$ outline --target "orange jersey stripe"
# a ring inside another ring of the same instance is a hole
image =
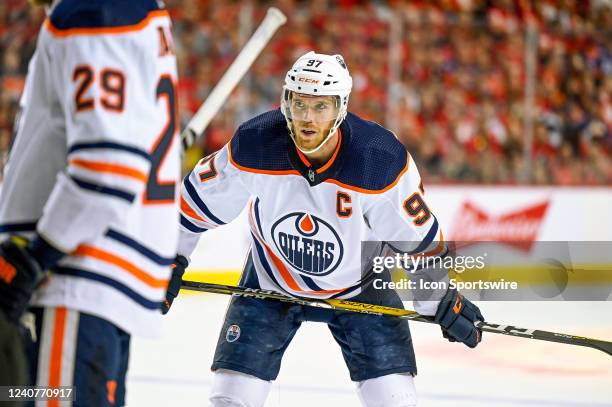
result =
[[[87,245],[80,245],[72,255],[76,256],[91,257],[117,266],[128,272],[147,285],[153,288],[167,288],[168,283],[168,279],[158,279],[153,277],[130,262],[118,256],[111,253],[95,247]]]
[[[131,25],[116,27],[79,28],[61,29],[53,25],[49,18],[45,19],[44,25],[48,31],[56,37],[67,37],[77,35],[92,35],[115,34],[122,34],[131,32],[140,31],[148,25],[152,19],[159,17],[169,17],[169,14],[167,10],[155,10],[148,13],[147,17],[138,23]]]
[[[343,188],[367,194],[378,194],[383,193],[389,190],[395,186],[399,181],[402,176],[407,172],[409,168],[410,157],[409,155],[405,166],[400,173],[393,182],[386,187],[382,189],[376,190],[371,190],[358,187],[346,184],[332,178],[324,180],[323,182],[330,183],[334,184]]]
[[[49,370],[49,387],[59,387],[61,384],[61,368],[65,326],[67,311],[66,307],[58,307],[55,311],[55,317],[53,335],[51,350],[51,356]],[[48,407],[59,407],[59,399],[51,399],[48,403]]]
[[[373,190],[366,189],[346,184],[332,178],[327,179],[322,182],[331,183],[344,188],[358,192],[369,194],[378,194],[383,193],[394,187],[399,181],[402,176],[408,171],[410,163],[410,156],[408,153],[407,161],[405,166],[393,182],[383,189]],[[231,149],[232,148],[228,147],[229,161],[237,168],[243,171],[253,173],[273,175],[294,175],[303,176],[296,170],[279,170],[275,171],[271,170],[261,170],[242,166],[235,162],[232,156]]]
[[[271,250],[268,245],[264,243],[266,251],[271,258],[277,269],[281,275],[283,279],[287,284],[291,290],[299,292],[304,292],[298,284],[293,278],[289,272],[284,266],[279,258],[273,254]]]
[[[202,218],[199,214],[196,213],[194,209],[190,207],[186,200],[181,196],[180,199],[180,208],[182,212],[192,218],[200,221],[207,222],[206,220]]]
[[[300,150],[296,148],[296,153],[297,151],[298,156],[302,162],[302,163],[308,167],[312,164],[310,162],[308,159]]]
[[[102,162],[77,159],[70,160],[69,164],[89,170],[97,172],[111,173],[135,179],[146,183],[148,179],[148,175],[136,169],[121,165],[115,164],[111,164]]]
[[[231,146],[228,146],[228,153],[229,161],[237,168],[243,171],[248,172],[263,174],[276,175],[295,175],[302,176],[297,170],[263,170],[246,167],[240,165],[234,161],[231,150]]]
[[[311,291],[303,290],[298,286],[296,281],[294,280],[289,271],[280,259],[273,253],[271,249],[268,245],[264,243],[267,252],[272,259],[276,267],[279,271],[281,275],[288,285],[292,290],[306,294],[314,295],[321,294],[333,294],[341,292],[345,290],[346,288],[331,290],[327,290]]]

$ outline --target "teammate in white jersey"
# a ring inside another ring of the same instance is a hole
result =
[[[158,330],[161,310],[176,253],[178,238],[178,184],[180,177],[176,83],[177,71],[168,12],[155,0],[56,0],[49,5],[48,16],[39,34],[36,51],[30,63],[22,103],[22,113],[3,181],[0,203],[0,230],[4,241],[0,248],[0,311],[16,325],[30,300],[35,321],[36,339],[29,351],[31,383],[42,386],[76,386],[75,406],[123,406],[130,335],[154,335]]]
[[[248,206],[252,249],[241,280],[243,286],[279,291],[289,296],[321,298],[349,298],[359,301],[401,308],[403,303],[394,291],[375,289],[372,283],[375,274],[368,256],[362,256],[361,241],[387,242],[389,247],[407,254],[443,255],[446,249],[437,219],[425,203],[423,186],[414,161],[393,134],[379,125],[346,112],[353,81],[341,56],[310,53],[300,57],[286,75],[280,109],[265,113],[241,125],[232,140],[221,150],[201,160],[183,182],[181,205],[181,236],[178,252],[188,258],[202,232],[229,222]],[[356,383],[363,406],[403,407],[416,405],[413,376],[417,371],[408,322],[397,318],[332,311],[251,298],[233,298],[226,314],[212,368],[215,372],[211,400],[213,406],[263,406],[273,380],[277,377],[283,353],[303,320],[326,322],[334,338],[340,346],[352,379]],[[474,348],[481,339],[473,321],[484,320],[477,307],[451,289],[431,301],[415,304],[419,312],[433,316],[448,337]]]

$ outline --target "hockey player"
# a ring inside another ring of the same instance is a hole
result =
[[[170,30],[170,17],[157,0],[104,1],[57,0],[50,4],[47,18],[39,33],[36,52],[31,60],[22,101],[22,113],[2,185],[0,211],[0,310],[15,329],[31,299],[35,341],[29,350],[31,384],[42,386],[75,386],[75,406],[124,406],[125,379],[131,335],[154,335],[158,329],[161,305],[165,295],[178,243],[178,183],[180,179],[180,159],[176,102],[177,69]]]
[[[288,296],[322,298],[341,298],[394,307],[403,307],[396,292],[376,290],[371,283],[374,276],[371,264],[361,262],[361,241],[402,242],[404,253],[434,255],[446,250],[438,221],[425,202],[421,180],[414,161],[393,134],[379,125],[346,112],[353,81],[341,56],[309,52],[298,59],[286,75],[280,108],[258,116],[240,126],[232,140],[221,150],[201,160],[183,182],[181,204],[181,236],[178,252],[186,257],[191,254],[201,233],[231,221],[247,206],[253,247],[239,283],[244,286],[278,291]],[[279,371],[282,355],[302,322],[308,320],[326,322],[340,348],[364,406],[400,407],[417,405],[413,377],[417,370],[408,323],[397,318],[324,310],[260,299],[235,297],[231,300],[218,341],[212,369],[215,373],[210,400],[213,406],[262,406]],[[480,333],[474,326],[474,321],[483,319],[478,308],[452,289],[431,301],[416,303],[417,311],[434,317],[448,338],[475,347],[480,340]],[[167,297],[170,303],[175,291]]]

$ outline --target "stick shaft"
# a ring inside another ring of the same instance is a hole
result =
[[[202,135],[205,129],[226,100],[232,91],[241,80],[257,57],[262,51],[276,31],[286,22],[286,18],[284,14],[276,8],[272,7],[267,12],[265,18],[242,49],[236,58],[185,128],[181,135],[183,146],[185,150],[192,145],[198,137]]]
[[[434,323],[433,318],[420,315],[415,311],[369,304],[347,300],[331,299],[319,299],[290,297],[274,291],[258,289],[254,289],[235,286],[183,280],[181,289],[213,293],[274,300],[307,306],[370,314],[392,316],[421,322]],[[512,336],[580,346],[584,346],[599,350],[612,356],[612,342],[565,334],[516,327],[485,322],[477,322],[476,325],[481,331]]]

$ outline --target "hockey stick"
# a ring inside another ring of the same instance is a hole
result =
[[[422,316],[415,311],[357,302],[348,300],[332,299],[318,299],[289,297],[273,291],[210,283],[182,280],[181,289],[221,294],[276,300],[301,305],[338,310],[370,314],[392,316],[422,322],[435,323],[431,317]],[[514,326],[494,324],[485,322],[477,322],[476,326],[482,331],[519,337],[593,348],[612,356],[612,342],[577,336],[552,332],[514,327]]]
[[[181,134],[181,138],[184,150],[190,147],[198,137],[202,135],[207,126],[235,87],[246,73],[254,61],[269,41],[278,28],[286,22],[286,17],[278,8],[272,7],[267,10],[265,18],[242,49],[236,58],[185,128]]]

